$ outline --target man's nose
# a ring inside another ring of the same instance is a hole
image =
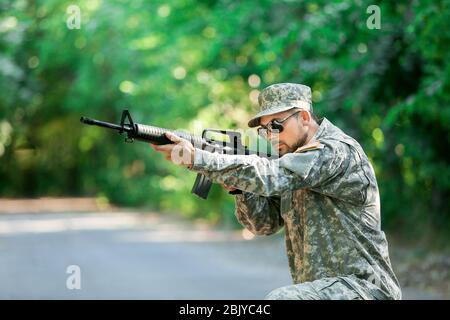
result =
[[[280,134],[278,130],[267,130],[267,140],[271,141],[273,139],[278,139],[279,135]]]
[[[278,130],[267,130],[266,133],[267,140],[271,140],[273,136],[274,137],[278,137],[278,136],[280,133],[279,134]]]
[[[279,134],[273,134],[272,136],[272,133],[269,137],[268,135],[268,139],[273,146],[274,146],[278,145],[280,140],[279,138]]]

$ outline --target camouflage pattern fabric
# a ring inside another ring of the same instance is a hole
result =
[[[236,197],[236,216],[240,223],[256,235],[270,235],[285,227],[286,252],[294,285],[275,290],[269,297],[298,297],[303,293],[316,290],[319,297],[340,299],[344,294],[332,292],[341,292],[347,287],[364,299],[401,299],[401,291],[390,262],[385,234],[380,227],[380,210],[379,193],[374,171],[367,157],[359,144],[326,119],[323,119],[312,140],[312,147],[303,148],[274,160],[270,160],[253,155],[223,155],[196,149],[192,170],[203,173],[213,181],[240,189],[244,192]],[[323,281],[332,281],[330,288],[324,291]]]
[[[302,284],[292,285],[287,286],[275,289],[268,294],[264,299],[271,300],[360,300],[364,298],[364,296],[362,296],[344,281],[338,278],[326,278],[313,281],[314,282],[306,282]]]

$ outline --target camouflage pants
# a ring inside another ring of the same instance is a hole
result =
[[[362,296],[347,283],[343,280],[339,278],[323,278],[315,281],[281,287],[270,292],[265,298],[268,300],[350,300],[373,299],[375,298],[367,295]]]

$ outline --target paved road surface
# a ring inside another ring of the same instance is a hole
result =
[[[242,232],[217,231],[183,222],[164,216],[121,212],[117,213],[66,213],[0,214],[0,299],[195,299],[262,299],[271,289],[291,283],[282,237],[259,237],[245,241]],[[71,265],[78,265],[81,271],[81,290],[70,290],[66,288],[67,268]],[[404,298],[438,298],[420,291],[404,290]]]
[[[134,213],[99,213],[53,214],[0,214],[0,298],[35,299],[45,298],[52,299],[192,299],[261,299],[273,288],[288,284],[290,279],[282,241],[270,239],[243,240],[242,233],[213,231],[155,215],[146,216]],[[78,265],[81,271],[81,290],[67,290],[66,281],[69,276],[66,272],[69,265]]]

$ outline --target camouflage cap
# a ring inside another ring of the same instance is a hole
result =
[[[253,117],[248,123],[248,127],[257,127],[260,123],[260,118],[263,116],[269,115],[285,111],[294,108],[299,108],[312,111],[311,91],[310,87],[301,84],[291,83],[277,83],[279,84],[274,84],[262,90],[258,97],[258,101],[260,108],[260,112]]]

